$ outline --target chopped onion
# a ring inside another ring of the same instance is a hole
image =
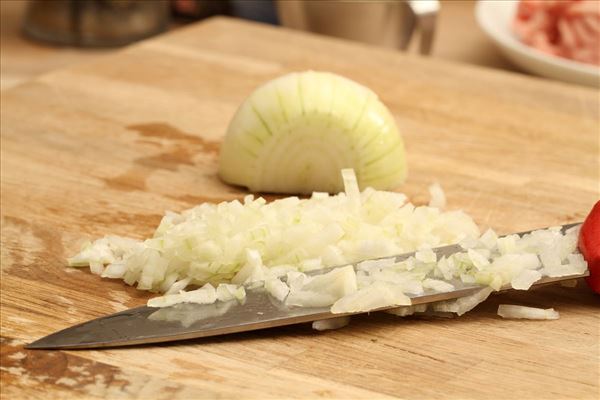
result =
[[[467,253],[472,263],[478,270],[482,270],[486,266],[490,264],[489,259],[489,252],[486,248],[478,251],[474,249],[468,249]],[[488,254],[481,254],[485,251]]]
[[[309,278],[306,274],[298,272],[299,271],[291,271],[287,273],[287,285],[289,286],[290,290],[299,291],[301,290],[305,283]]]
[[[519,290],[528,290],[537,280],[541,279],[542,275],[539,271],[535,270],[529,270],[527,269],[523,271],[518,275],[511,280],[511,284],[512,288]]]
[[[480,232],[470,217],[459,211],[444,212],[432,207],[416,207],[406,201],[406,196],[398,193],[379,191],[368,188],[359,194],[356,182],[350,171],[344,171],[344,179],[347,192],[333,196],[318,194],[308,199],[290,197],[268,203],[264,199],[248,196],[241,202],[236,200],[217,204],[202,204],[180,214],[167,212],[152,238],[141,241],[110,236],[85,245],[80,253],[69,260],[71,266],[89,265],[94,273],[123,280],[130,285],[137,284],[139,289],[161,292],[176,293],[188,286],[201,286],[205,284],[231,283],[255,287],[263,285],[266,280],[283,276],[291,270],[307,271],[352,263],[363,260],[391,256],[420,249],[419,256],[434,266],[435,256],[428,248],[457,242],[467,237],[476,238]],[[417,289],[420,284],[404,279],[407,285]]]
[[[498,238],[497,234],[492,229],[488,229],[479,239],[479,243],[480,243],[486,248],[489,250],[496,248],[497,244]]]
[[[401,305],[410,305],[410,299],[406,294],[419,295],[426,289],[441,293],[454,290],[455,286],[447,281],[458,278],[467,283],[478,283],[489,286],[471,296],[434,304],[430,315],[462,314],[472,309],[487,298],[491,292],[510,284],[514,289],[526,290],[543,276],[545,270],[537,256],[547,250],[549,244],[553,248],[563,248],[572,242],[571,233],[564,235],[556,230],[540,231],[511,240],[513,249],[504,255],[492,241],[495,236],[490,230],[480,239],[473,242],[466,251],[456,253],[438,260],[436,254],[430,249],[419,250],[412,256],[397,262],[395,257],[359,262],[355,268],[351,265],[335,268],[326,273],[310,276],[284,265],[277,267],[273,275],[263,263],[259,252],[248,250],[245,263],[233,280],[251,286],[264,285],[267,293],[289,306],[312,307],[331,307],[332,313],[351,313]],[[559,268],[562,273],[582,272],[586,265],[580,254],[563,254]],[[240,297],[233,294],[240,290],[238,286],[221,284],[217,289],[217,298],[222,301]],[[170,305],[188,301],[184,291],[177,295],[165,298],[162,305]],[[406,307],[391,313],[398,315],[409,315],[419,308]],[[321,263],[317,259],[308,259],[299,264],[301,268],[311,269],[312,262]],[[180,288],[187,284],[184,279],[171,284],[171,289]],[[287,284],[279,279],[287,270]]]
[[[535,308],[515,305],[511,305],[501,304],[498,308],[498,315],[503,318],[518,319],[547,320],[554,320],[559,319],[559,313],[552,308],[548,309]]]
[[[211,304],[245,299],[245,290],[264,286],[266,293],[289,306],[312,307],[330,307],[331,313],[353,313],[397,306],[411,306],[409,295],[422,295],[425,291],[448,292],[456,287],[448,281],[459,280],[467,284],[478,284],[485,287],[474,295],[433,305],[433,312],[464,314],[487,298],[491,292],[511,285],[515,289],[526,290],[542,277],[581,275],[588,266],[576,249],[578,229],[571,229],[564,233],[559,229],[538,230],[522,236],[512,235],[500,238],[490,229],[478,238],[478,230],[471,219],[462,212],[443,212],[433,207],[416,207],[406,203],[405,195],[368,189],[360,193],[352,170],[343,170],[345,193],[333,196],[318,192],[309,199],[290,197],[267,204],[264,199],[247,196],[244,200],[218,204],[204,204],[179,214],[167,212],[153,237],[142,242],[111,236],[83,246],[81,253],[69,260],[72,266],[89,265],[92,271],[105,277],[120,278],[129,284],[137,284],[139,289],[167,292],[165,296],[152,299],[147,304],[153,307],[167,307],[185,303]],[[464,250],[439,258],[430,248],[458,241]],[[303,273],[341,264],[345,265],[321,274]],[[414,250],[414,255],[399,261],[392,256]],[[399,308],[396,315],[408,315],[418,308]],[[188,286],[203,287],[185,292]]]
[[[321,331],[339,329],[348,325],[350,321],[350,316],[346,316],[342,317],[339,317],[322,320],[312,322],[312,328],[316,330]]]
[[[148,316],[148,320],[178,322],[184,327],[189,327],[199,321],[224,315],[236,303],[231,301],[225,302],[218,302],[210,304],[198,306],[197,304],[176,304],[172,306],[158,309],[158,310]]]
[[[187,286],[191,280],[192,279],[188,277],[180,280],[172,284],[165,294],[169,295],[170,294],[174,294],[178,293],[187,287]]]
[[[338,300],[357,291],[356,275],[352,266],[348,266],[335,269],[325,274],[307,278],[303,284],[299,287],[296,286],[291,289],[286,300],[287,305],[306,307],[322,307],[331,305]]]
[[[223,302],[227,302],[233,300],[243,301],[246,296],[245,288],[241,286],[229,284],[221,284],[215,289],[211,284],[205,284],[202,288],[190,291],[186,291],[180,290],[179,293],[171,294],[167,294],[163,296],[150,299],[147,303],[148,307],[169,307],[183,303],[208,304],[212,304],[218,301]]]
[[[423,282],[423,287],[426,288],[434,290],[437,292],[449,292],[454,290],[455,289],[454,285],[451,284],[447,282],[441,280],[431,279],[424,279]]]
[[[435,263],[437,260],[437,255],[430,249],[426,249],[428,250],[417,251],[415,254],[415,258],[420,261],[426,263]]]
[[[99,263],[95,265],[90,264],[90,268],[94,273],[99,274],[104,278],[121,278],[124,274],[127,269],[125,262],[115,262],[108,265],[104,268],[103,264]]]
[[[283,193],[339,192],[342,188],[338,179],[340,168],[353,168],[358,176],[358,182],[363,189],[369,186],[379,189],[396,189],[405,179],[407,170],[403,143],[394,119],[390,112],[371,90],[353,81],[332,73],[308,71],[289,74],[270,81],[256,89],[242,104],[231,121],[221,148],[219,163],[219,175],[226,182],[248,187],[252,191]]]
[[[80,253],[73,257],[68,259],[69,265],[75,267],[90,265],[92,259],[95,264],[110,264],[129,255],[139,248],[140,243],[133,239],[126,238],[115,236],[107,236],[102,239],[96,240],[93,244],[89,242],[84,243]]]
[[[455,313],[459,316],[473,309],[479,304],[487,299],[487,298],[494,290],[490,287],[486,287],[469,296],[462,297],[455,300],[451,300],[435,303],[432,305],[434,311]]]
[[[265,277],[265,272],[260,253],[256,250],[246,249],[246,262],[243,266],[231,280],[232,283],[239,284],[249,284],[255,282],[264,281]]]
[[[148,307],[168,307],[176,304],[183,303],[210,304],[214,303],[217,299],[217,294],[215,288],[209,284],[205,284],[202,288],[191,291],[182,291],[176,294],[171,294],[160,297],[150,299],[147,303]]]
[[[433,207],[443,209],[446,207],[446,197],[444,191],[438,183],[433,183],[429,188],[430,198],[429,207]]]
[[[369,271],[373,269],[379,269],[392,266],[396,264],[396,260],[393,256],[392,258],[388,258],[371,260],[367,260],[357,263],[357,270]]]
[[[420,305],[404,306],[385,310],[385,312],[394,315],[403,317],[412,315],[416,313],[423,313],[427,311],[428,304],[418,304]]]
[[[354,170],[350,169],[342,169],[341,172],[343,180],[344,186],[344,191],[347,197],[350,206],[353,212],[357,212],[360,208],[361,199],[360,198],[360,192]]]
[[[219,284],[216,290],[217,298],[218,301],[225,302],[232,300],[242,301],[246,296],[245,287],[231,284]]]
[[[411,301],[397,286],[383,282],[374,282],[374,283],[354,293],[348,295],[336,301],[331,308],[331,312],[335,314],[340,313],[348,313],[368,311],[380,308],[401,305],[411,305]]]
[[[283,302],[289,293],[290,289],[285,283],[280,280],[276,278],[273,278],[265,281],[265,288],[269,294],[278,300]]]

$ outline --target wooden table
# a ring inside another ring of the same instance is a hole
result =
[[[104,280],[86,270],[65,269],[65,258],[75,252],[83,239],[116,233],[141,238],[151,234],[165,210],[182,210],[200,202],[239,199],[245,192],[221,183],[215,176],[219,145],[228,122],[240,102],[260,83],[292,70],[331,70],[372,87],[392,110],[406,140],[410,170],[409,181],[401,188],[416,205],[427,202],[427,185],[438,180],[446,190],[450,208],[463,208],[483,227],[492,226],[502,233],[582,220],[599,196],[598,145],[598,92],[591,89],[396,53],[276,28],[225,19],[213,19],[146,42],[86,64],[50,73],[2,93],[1,134],[1,268],[1,360],[2,398],[232,398],[390,398],[599,398],[599,298],[582,284],[575,288],[557,287],[496,296],[462,318],[433,320],[374,315],[359,317],[341,331],[313,333],[308,325],[168,345],[96,351],[24,351],[24,343],[73,324],[144,303],[149,296],[118,281]],[[500,320],[494,313],[499,302],[557,308],[562,319],[549,322]]]

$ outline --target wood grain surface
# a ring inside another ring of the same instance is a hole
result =
[[[216,176],[218,149],[228,122],[240,102],[260,83],[289,71],[310,69],[334,71],[371,87],[392,110],[405,137],[411,175],[401,190],[417,205],[428,201],[427,186],[437,180],[446,190],[450,208],[460,208],[471,214],[482,229],[490,226],[503,233],[582,220],[599,195],[599,93],[594,90],[517,75],[419,58],[301,33],[219,18],[167,34],[89,63],[49,73],[2,93],[1,132],[1,372],[2,398],[177,398],[450,398],[597,399],[599,395],[600,299],[581,283],[576,288],[548,287],[530,292],[498,295],[462,318],[432,320],[376,314],[358,317],[347,328],[327,333],[314,332],[306,325],[167,345],[94,351],[26,351],[23,344],[67,326],[144,303],[149,296],[118,281],[102,279],[86,270],[66,269],[66,260],[83,240],[114,233],[140,238],[150,235],[166,210],[183,210],[196,204],[241,198],[245,191],[221,183]],[[502,320],[494,314],[499,303],[556,308],[561,320],[544,322]]]

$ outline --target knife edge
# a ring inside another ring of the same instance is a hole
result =
[[[130,335],[127,328],[131,328],[135,331],[144,331],[144,325],[148,324],[149,317],[160,309],[142,306],[92,320],[67,328],[44,337],[25,346],[28,349],[83,349],[126,346],[185,340],[291,325],[333,318],[382,311],[399,307],[397,306],[382,307],[365,312],[334,314],[330,312],[330,307],[311,308],[297,307],[285,307],[274,305],[265,292],[256,290],[248,292],[247,302],[227,312],[230,317],[218,323],[200,320],[200,325],[194,324],[186,328],[167,322],[162,329],[156,330],[156,326],[151,324],[153,334],[145,334]],[[410,296],[412,305],[425,304],[468,296],[485,287],[480,285],[469,285],[450,292],[441,293],[437,292]],[[584,273],[559,277],[545,277],[536,282],[532,287],[537,287],[562,281],[582,278],[590,275],[588,271]],[[197,313],[202,313],[202,307],[208,305],[194,305]],[[500,291],[512,290],[511,286],[505,286]],[[257,307],[265,311],[254,311]],[[124,324],[122,320],[127,320],[129,325]],[[243,314],[240,319],[240,310]]]

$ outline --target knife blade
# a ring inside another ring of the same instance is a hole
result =
[[[364,313],[331,314],[329,306],[316,308],[302,307],[289,307],[268,295],[263,289],[252,289],[247,291],[246,300],[242,304],[235,300],[210,304],[182,304],[160,309],[144,306],[131,309],[82,323],[49,335],[27,345],[27,349],[74,349],[112,347],[167,342],[198,338],[290,325]],[[441,293],[429,290],[417,295],[408,295],[413,305],[449,300],[473,294],[485,286],[474,284],[465,284],[459,280],[448,281],[456,287],[453,291]],[[589,276],[588,271],[584,273],[558,277],[544,277],[533,285],[537,286]],[[464,250],[456,244],[433,249],[439,258]],[[398,262],[415,255],[411,252],[394,257]],[[373,312],[396,308],[398,306],[390,306],[367,311]],[[563,232],[579,223],[562,225]],[[500,290],[512,290],[509,285]],[[520,232],[520,236],[534,231]]]

